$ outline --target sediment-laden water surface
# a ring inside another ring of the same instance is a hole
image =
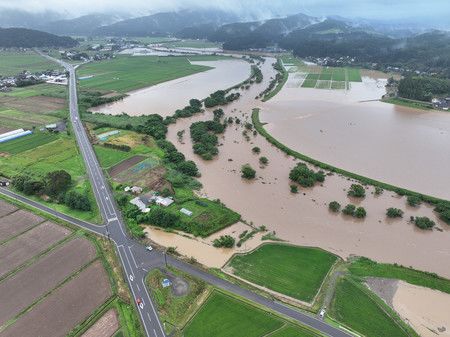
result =
[[[202,193],[212,199],[219,199],[229,207],[241,214],[248,223],[253,222],[255,226],[265,225],[270,230],[274,230],[278,237],[295,244],[320,247],[344,257],[352,255],[361,255],[380,261],[400,264],[450,277],[449,263],[450,259],[450,227],[438,220],[431,207],[424,205],[416,208],[406,207],[406,198],[387,191],[378,197],[371,194],[373,188],[368,189],[366,198],[362,200],[352,200],[347,197],[346,192],[352,181],[338,175],[327,176],[324,183],[308,189],[301,188],[299,194],[290,193],[289,171],[297,161],[289,157],[266,141],[263,137],[250,135],[250,140],[246,141],[242,133],[244,129],[242,124],[231,124],[220,139],[219,154],[217,158],[211,161],[203,161],[193,153],[189,133],[189,126],[195,121],[214,118],[210,109],[204,113],[187,119],[179,119],[176,124],[171,125],[167,136],[187,158],[195,161],[201,170]],[[276,105],[271,101],[264,103],[253,98],[267,87],[271,77],[275,76],[271,64],[275,59],[268,59],[262,68],[264,79],[262,83],[243,91],[240,99],[224,107],[226,117],[233,116],[250,121],[251,108],[260,107],[265,111]],[[336,199],[342,205],[352,203],[366,207],[368,216],[363,221],[346,216],[329,212],[326,204]],[[410,216],[427,216],[436,221],[439,230],[421,231],[408,221]],[[242,164],[250,163],[257,171],[257,179],[249,182],[242,179],[239,172]],[[404,219],[388,220],[385,214],[388,207],[396,207],[405,210]],[[380,154],[379,160],[384,164],[387,170],[393,170],[397,168],[391,165],[391,154],[384,157]],[[442,169],[430,167],[426,175],[415,177],[415,180],[433,179],[429,172]],[[269,164],[264,168],[259,167],[259,155],[269,158]],[[347,124],[353,123],[354,119],[342,113],[341,119]],[[367,94],[363,89],[360,97],[366,100],[374,98],[375,94]],[[380,138],[393,136],[383,136],[382,130],[373,128],[372,132]],[[261,147],[260,155],[253,154],[251,149],[255,146]],[[163,244],[175,246],[169,243],[170,237],[159,238]],[[186,131],[183,139],[179,141],[177,134],[181,129]],[[353,140],[364,148],[363,138]],[[333,93],[333,95],[342,95],[341,104],[347,96],[343,93]],[[186,250],[196,249],[186,242]],[[209,263],[220,263],[224,260],[220,258]],[[301,96],[289,94],[292,100]],[[388,126],[384,126],[383,131],[393,130]],[[303,137],[303,132],[298,132],[297,137]],[[375,80],[374,90],[379,87]],[[277,114],[273,107],[270,113]],[[284,88],[279,95],[284,96]],[[280,109],[280,115],[286,110]],[[352,87],[358,92],[357,86]],[[421,158],[416,156],[410,158]]]
[[[379,79],[363,76],[363,83],[351,83],[351,90],[326,90],[299,88],[288,85],[272,100],[263,105],[261,120],[268,123],[265,127],[273,136],[287,146],[311,157],[349,171],[411,190],[450,200],[450,179],[448,173],[450,169],[450,112],[424,111],[371,100],[379,100],[384,93],[385,79]]]
[[[192,62],[192,64],[201,65],[212,67],[212,69],[207,71],[195,74],[170,81],[146,88],[130,92],[129,95],[122,100],[116,102],[91,109],[94,112],[116,115],[125,113],[131,116],[136,116],[144,114],[152,114],[156,113],[165,117],[173,114],[177,109],[182,108],[188,104],[190,99],[194,98],[201,99],[205,98],[214,91],[231,87],[247,79],[250,75],[250,66],[248,62],[236,59],[228,59],[230,60],[206,61],[200,61]]]

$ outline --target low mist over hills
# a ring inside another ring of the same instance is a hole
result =
[[[45,47],[73,47],[77,45],[77,41],[69,37],[63,37],[40,31],[22,28],[6,28],[4,29],[0,28],[0,48],[14,48],[18,47],[22,48]]]

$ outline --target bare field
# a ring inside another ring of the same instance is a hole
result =
[[[14,317],[29,306],[35,301],[55,287],[76,271],[96,257],[96,251],[92,244],[87,240],[83,238],[76,238],[50,252],[50,253],[41,258],[30,266],[22,270],[13,276],[0,283],[0,316],[0,326],[10,319]]]
[[[127,159],[115,165],[108,170],[108,172],[111,177],[115,177],[116,176],[122,172],[132,167],[146,158],[147,157],[137,155]]]
[[[0,277],[11,271],[25,262],[34,256],[44,251],[54,244],[61,240],[70,234],[69,230],[50,222],[44,222],[44,223],[19,236],[15,239],[0,246],[0,261],[2,262],[0,265]]]
[[[2,217],[18,209],[17,207],[4,201],[0,200],[0,217]],[[1,129],[0,127],[0,131],[1,133]]]
[[[98,261],[93,264],[84,270],[76,277],[55,291],[44,300],[22,316],[13,324],[0,333],[0,337],[33,337],[38,336],[55,337],[64,336],[85,319],[99,306],[109,298],[112,294],[107,275],[101,262]]]
[[[32,96],[30,97],[0,97],[0,103],[4,106],[22,111],[34,113],[47,113],[55,111],[65,109],[65,99],[61,98],[46,96]]]
[[[19,210],[7,215],[0,218],[0,242],[4,241],[31,228],[32,227],[44,221],[44,219],[34,214],[23,210]]]
[[[102,317],[89,328],[81,337],[109,337],[113,335],[119,328],[119,324],[117,314],[114,309],[110,309],[109,311],[105,313]]]

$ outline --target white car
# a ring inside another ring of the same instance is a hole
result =
[[[324,308],[322,308],[319,313],[319,317],[322,319],[324,318],[326,311],[326,309]]]
[[[153,249],[153,247],[149,245],[149,246],[146,247],[147,252],[148,251],[152,251]]]

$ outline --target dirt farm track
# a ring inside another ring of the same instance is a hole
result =
[[[101,261],[97,256],[96,248],[90,240],[77,234],[66,228],[46,220],[41,217],[0,200],[0,337],[9,336],[33,337],[38,336],[54,337],[65,336],[86,319],[99,307],[113,295],[108,276]]]

